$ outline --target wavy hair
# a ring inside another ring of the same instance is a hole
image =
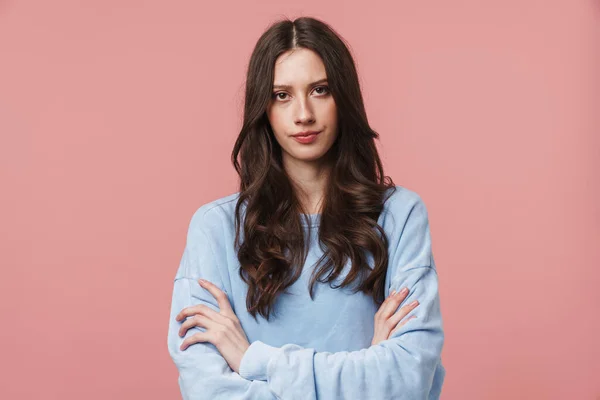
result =
[[[246,304],[248,312],[255,318],[258,313],[268,320],[278,295],[291,285],[300,277],[308,252],[307,244],[311,238],[305,239],[301,217],[309,219],[299,201],[291,181],[283,167],[281,147],[276,140],[266,114],[273,88],[275,61],[282,53],[295,48],[305,48],[316,52],[324,63],[331,94],[336,104],[338,120],[338,136],[326,156],[332,163],[321,211],[318,238],[324,253],[317,262],[311,277],[309,292],[312,300],[315,282],[327,283],[333,288],[345,287],[357,282],[353,293],[360,291],[373,296],[375,303],[381,304],[384,298],[384,287],[388,261],[387,238],[384,231],[377,222],[389,189],[396,189],[392,179],[384,174],[382,164],[374,140],[380,136],[369,126],[354,60],[342,38],[327,24],[315,18],[303,17],[293,20],[286,19],[272,24],[260,37],[252,53],[247,70],[243,124],[230,158],[240,178],[239,196],[235,210],[235,243],[240,266],[240,277],[248,286]],[[340,275],[349,259],[352,265],[340,286],[331,285]],[[243,207],[246,211],[243,220],[243,243],[239,243]],[[365,252],[372,254],[374,264],[372,269],[368,264]]]

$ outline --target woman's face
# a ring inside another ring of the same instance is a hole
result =
[[[311,50],[303,48],[299,48],[283,53],[275,62],[273,93],[267,109],[267,116],[277,141],[281,147],[284,165],[318,161],[326,154],[333,144],[337,136],[337,116],[336,105],[329,89],[325,67],[319,55]],[[319,132],[305,139],[292,136],[303,132]]]

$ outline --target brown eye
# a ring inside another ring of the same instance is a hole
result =
[[[316,92],[318,89],[322,89],[322,92],[318,92],[318,94],[324,94],[329,93],[329,88],[326,86],[320,86],[316,88],[315,89]]]
[[[286,99],[279,96],[280,95],[287,95],[286,93],[282,92],[278,92],[273,94],[273,97],[280,100],[284,100]]]

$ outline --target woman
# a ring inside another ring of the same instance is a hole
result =
[[[260,38],[252,54],[248,68],[243,125],[231,157],[241,180],[239,192],[213,201],[200,207],[191,218],[186,245],[174,283],[168,338],[169,351],[179,371],[179,384],[184,399],[438,399],[445,374],[440,357],[444,339],[440,310],[437,275],[432,253],[427,211],[419,195],[392,182],[384,174],[374,141],[379,135],[369,127],[353,58],[341,39],[326,23],[306,17],[274,23]]]

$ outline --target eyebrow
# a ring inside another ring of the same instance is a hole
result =
[[[293,87],[290,85],[284,85],[276,84],[272,87],[275,89],[290,89]],[[327,78],[323,78],[323,79],[318,80],[309,84],[309,86],[314,86],[321,83],[327,82]]]

